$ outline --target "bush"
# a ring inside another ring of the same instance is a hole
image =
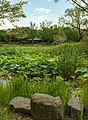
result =
[[[67,38],[66,38],[65,34],[61,35],[56,35],[54,38],[54,42],[53,43],[54,45],[58,45],[60,43],[66,43],[67,42]]]
[[[88,30],[84,31],[84,35],[82,41],[86,44],[88,44],[88,31],[86,31]]]
[[[67,38],[67,42],[79,42],[79,38],[80,38],[78,31],[74,29],[67,27],[68,28],[64,28],[64,32]]]
[[[6,43],[10,42],[11,39],[10,36],[7,31],[1,30],[0,33],[0,42],[5,42]]]

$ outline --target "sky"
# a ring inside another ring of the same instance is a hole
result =
[[[58,20],[58,17],[64,14],[64,13],[67,8],[69,8],[73,7],[72,3],[71,3],[66,0],[61,0],[57,3],[54,2],[54,0],[29,0],[29,1],[26,6],[25,4],[23,7],[24,13],[25,13],[27,17],[25,18],[21,18],[18,23],[17,21],[15,24],[19,26],[30,26],[30,21],[34,23],[36,23],[36,25],[40,25],[38,24],[41,23],[41,22],[46,20],[48,21],[52,21],[53,23],[51,24],[55,25],[53,24],[57,24]],[[12,28],[13,28],[13,26],[7,19],[3,20],[5,21],[5,25],[1,26],[3,27],[0,26],[1,29]],[[15,3],[19,1],[20,0],[9,0],[13,3]]]

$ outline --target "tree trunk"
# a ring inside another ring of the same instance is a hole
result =
[[[82,40],[83,37],[81,29],[80,24],[78,24],[78,29],[79,37],[79,41],[78,42]]]

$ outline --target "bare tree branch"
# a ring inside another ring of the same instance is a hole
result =
[[[75,4],[83,10],[88,13],[88,9],[81,5],[77,2],[74,0],[72,0]]]
[[[75,4],[79,7],[79,8],[88,13],[88,3],[84,0],[82,0],[80,1],[84,3],[85,7],[78,3],[77,0],[70,0]],[[53,1],[58,2],[60,0],[55,0]],[[71,1],[69,0],[68,0],[66,1]]]

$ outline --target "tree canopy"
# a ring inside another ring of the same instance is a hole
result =
[[[18,18],[22,17],[26,17],[23,10],[22,6],[27,3],[26,1],[22,1],[22,0],[20,2],[12,4],[10,1],[4,0],[0,0],[0,18],[3,22],[3,19],[7,18],[10,22],[14,22],[14,21],[18,20]]]
[[[82,30],[80,29],[86,29],[88,24],[88,21],[87,16],[85,12],[80,10],[79,7],[73,7],[75,8],[68,9],[65,11],[65,15],[60,17],[59,19],[59,23],[66,26],[76,29],[78,32],[80,37],[79,38],[79,42],[82,38]]]

